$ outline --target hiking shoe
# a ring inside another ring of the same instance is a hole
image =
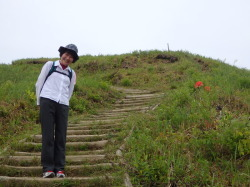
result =
[[[57,178],[65,178],[65,176],[64,171],[58,171],[56,175]]]
[[[48,171],[43,173],[43,178],[54,178],[55,177],[55,173],[52,171]]]

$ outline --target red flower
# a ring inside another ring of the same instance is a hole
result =
[[[206,86],[203,88],[207,91],[210,91],[211,90],[210,86]]]
[[[203,86],[203,83],[200,81],[199,81],[195,83],[194,87],[197,88]]]

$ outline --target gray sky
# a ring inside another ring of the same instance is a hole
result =
[[[79,55],[84,55],[88,54],[97,55],[116,54],[129,53],[135,50],[167,50],[167,45],[169,42],[170,50],[182,50],[208,57],[219,59],[237,67],[250,69],[250,0],[69,0],[0,0],[0,22],[1,26],[0,31],[0,63],[9,63],[13,60],[24,58],[53,57],[58,57],[58,47],[72,43],[77,44],[79,51]]]

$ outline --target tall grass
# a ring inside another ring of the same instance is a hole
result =
[[[25,134],[32,133],[34,130],[39,131],[40,128],[39,123],[39,109],[36,105],[35,84],[43,64],[50,59],[23,59],[15,62],[11,65],[0,65],[0,118],[0,148],[2,149],[12,142],[18,141]],[[97,109],[109,105],[116,98],[120,95],[115,91],[111,90],[110,85],[98,76],[93,75],[92,70],[83,71],[79,68],[83,63],[75,64],[73,66],[77,74],[77,82],[73,96],[70,102],[70,116],[81,115],[95,113]]]
[[[127,152],[126,156],[127,160],[130,164],[129,169],[135,185],[148,186],[166,186],[170,185],[185,186],[249,186],[250,174],[250,126],[249,119],[250,105],[249,100],[250,96],[249,91],[250,75],[249,71],[237,68],[209,59],[202,57],[184,58],[180,55],[180,60],[177,64],[166,65],[167,72],[162,71],[154,76],[166,76],[168,81],[158,78],[157,86],[165,93],[165,97],[160,106],[152,113],[131,119],[130,123],[135,124],[135,129],[127,145]],[[194,86],[197,81],[202,81],[204,85],[196,88]],[[198,58],[203,63],[196,63]],[[150,68],[150,74],[155,66]]]
[[[146,89],[166,93],[157,109],[147,114],[138,114],[127,119],[129,127],[134,126],[134,130],[127,143],[125,157],[127,163],[127,169],[135,186],[248,186],[250,177],[250,126],[249,122],[250,106],[250,71],[243,69],[238,69],[219,61],[182,51],[171,52],[157,51],[135,51],[130,54],[101,56],[94,56],[88,55],[80,57],[79,61],[72,66],[77,74],[77,83],[74,94],[71,100],[71,108],[70,113],[71,117],[84,114],[94,114],[98,108],[107,107],[119,97],[118,93],[111,89],[110,85]],[[0,65],[0,95],[1,99],[0,106],[0,147],[6,146],[16,136],[32,131],[38,121],[38,109],[35,105],[34,85],[43,64],[47,59],[25,59],[15,62],[11,65]],[[155,58],[159,55],[176,57],[178,61],[172,62],[163,58]],[[202,80],[203,86],[195,87],[195,83]]]

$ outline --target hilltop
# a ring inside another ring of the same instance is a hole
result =
[[[163,98],[156,109],[146,114],[132,114],[127,120],[127,129],[133,128],[133,132],[127,142],[124,156],[126,161],[126,169],[130,176],[134,185],[151,186],[163,185],[192,186],[196,185],[201,186],[207,185],[214,186],[249,186],[250,160],[250,124],[249,120],[250,108],[250,70],[240,69],[217,60],[181,51],[172,52],[162,51],[136,51],[132,53],[119,55],[81,56],[78,62],[72,65],[77,74],[77,82],[74,94],[70,103],[70,121],[76,122],[103,109],[110,108],[115,101],[124,96],[111,86],[141,89],[146,89],[153,93],[158,92],[165,93]],[[42,66],[47,61],[56,59],[24,59],[16,61],[11,65],[0,65],[0,146],[2,151],[6,146],[9,151],[22,139],[40,130],[38,112],[34,90],[34,86]]]

